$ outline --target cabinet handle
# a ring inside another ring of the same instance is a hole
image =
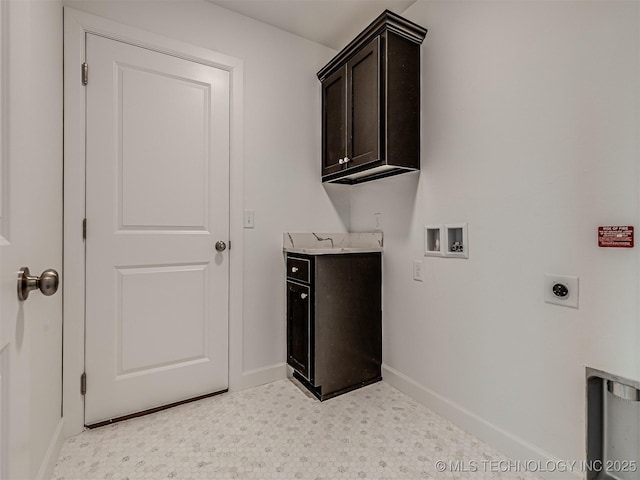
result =
[[[343,160],[344,165],[345,164],[349,162],[351,160],[347,157],[346,156]]]
[[[308,297],[308,294],[304,293],[301,293],[300,297],[304,300],[305,299]]]
[[[292,266],[291,271],[294,273],[298,272],[299,268],[297,267],[293,267]]]
[[[338,162],[339,164],[343,164],[344,163],[344,159],[340,158]]]

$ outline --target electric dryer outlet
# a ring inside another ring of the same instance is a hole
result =
[[[545,274],[544,285],[544,302],[578,309],[579,293],[579,278],[577,277],[549,274]]]

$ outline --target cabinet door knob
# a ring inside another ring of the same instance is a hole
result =
[[[346,156],[343,160],[344,165],[345,164],[349,162],[351,160],[347,157]]]
[[[338,162],[339,164],[343,164],[344,163],[344,159],[340,158]]]
[[[297,267],[293,267],[292,266],[291,270],[294,274],[295,273],[299,271],[299,268]]]
[[[304,293],[301,293],[300,297],[304,300],[305,299],[308,297],[308,294]]]

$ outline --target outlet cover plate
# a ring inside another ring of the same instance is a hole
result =
[[[545,274],[544,283],[544,298],[545,302],[577,309],[579,304],[579,278],[576,277],[552,274]],[[560,284],[566,287],[568,291],[567,295],[563,297],[556,296],[553,292],[553,286],[556,284]]]
[[[382,231],[382,214],[380,213],[375,213],[373,214],[374,218],[374,225],[373,227],[375,231]]]
[[[424,265],[422,261],[416,260],[414,261],[413,262],[413,279],[416,281],[420,281],[420,282],[424,281]]]
[[[255,214],[254,210],[250,209],[246,209],[244,210],[243,221],[243,227],[246,229],[253,229],[255,224]]]

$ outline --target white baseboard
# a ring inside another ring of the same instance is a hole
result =
[[[286,366],[285,362],[280,364],[272,365],[270,366],[243,372],[241,386],[242,389],[250,388],[284,379],[286,378]]]
[[[64,419],[61,418],[52,437],[36,477],[36,480],[49,480],[52,476],[55,465],[58,459],[61,448],[64,441],[63,431],[64,429]]]
[[[496,426],[475,414],[424,386],[407,376],[387,365],[383,365],[383,378],[386,382],[461,428],[497,450],[512,460],[519,461],[524,465],[541,466],[543,470],[535,473],[542,478],[552,480],[583,479],[584,475],[580,472],[552,472],[562,462],[551,454]]]

